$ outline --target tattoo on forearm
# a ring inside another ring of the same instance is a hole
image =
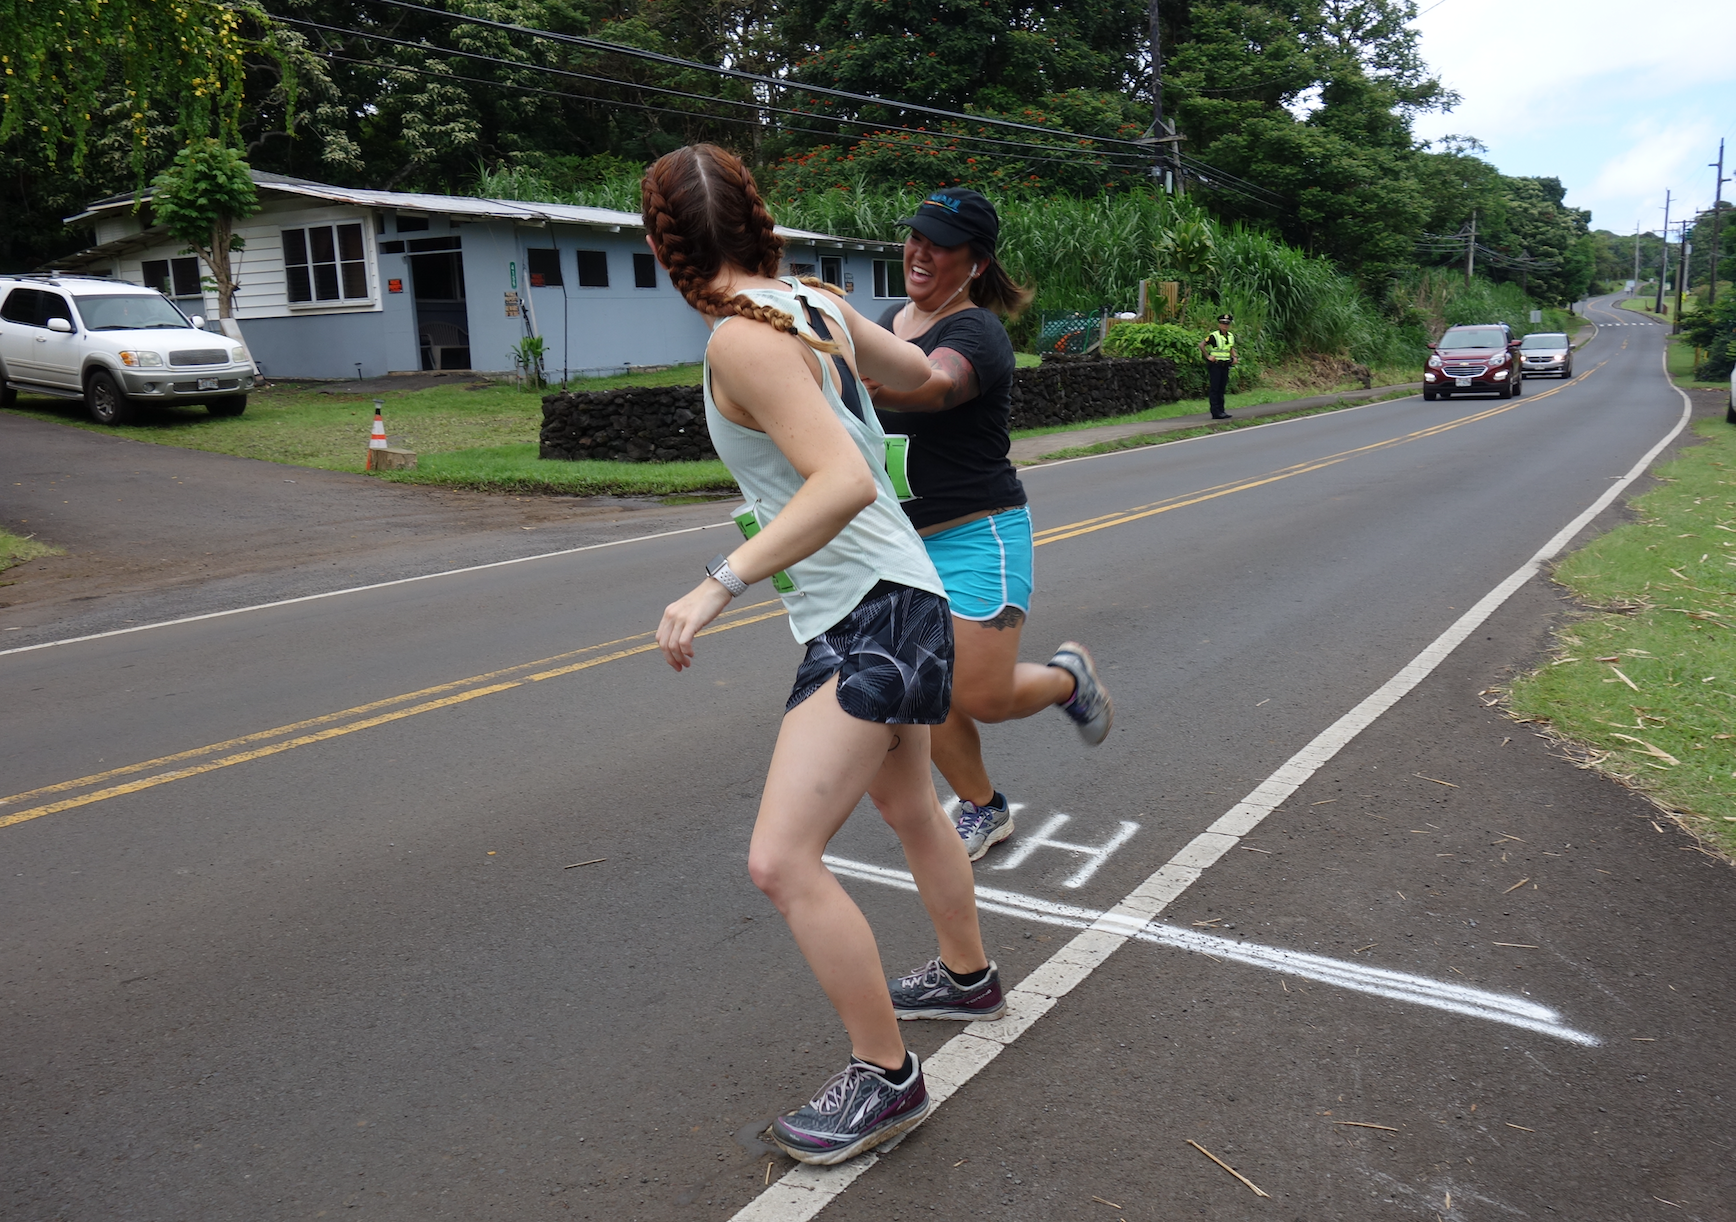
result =
[[[986,626],[999,630],[1004,630],[1020,626],[1026,617],[1025,612],[1015,606],[1007,605],[997,615],[985,622]]]
[[[943,347],[935,350],[929,357],[930,366],[937,373],[949,379],[953,385],[943,398],[943,406],[949,409],[979,396],[980,390],[977,375],[970,361],[957,351]]]

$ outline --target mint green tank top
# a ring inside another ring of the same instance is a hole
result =
[[[945,596],[944,588],[921,541],[901,508],[885,468],[885,437],[865,386],[857,380],[858,397],[867,419],[858,419],[842,400],[834,361],[818,352],[823,397],[855,443],[876,483],[877,497],[820,550],[786,569],[795,589],[782,595],[795,639],[806,644],[843,620],[882,579]],[[703,374],[705,415],[714,447],[740,486],[760,527],[770,524],[805,482],[767,434],[733,423],[718,411],[712,396],[708,353]],[[790,279],[788,290],[748,289],[745,296],[793,315],[800,333],[818,339],[803,308],[806,303],[825,315],[834,340],[849,348],[849,332],[842,313],[830,297]],[[734,325],[764,325],[745,320]],[[715,328],[731,319],[714,321]]]

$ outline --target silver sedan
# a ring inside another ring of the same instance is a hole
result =
[[[1562,333],[1536,333],[1525,336],[1520,345],[1522,375],[1527,378],[1546,375],[1567,378],[1572,376],[1572,346],[1569,337]]]

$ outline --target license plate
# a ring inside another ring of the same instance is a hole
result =
[[[220,382],[215,378],[203,378],[197,380],[197,389],[202,391],[205,390],[217,390]]]
[[[1462,388],[1469,387],[1472,383],[1472,379],[1468,377],[1460,377],[1455,379],[1455,383],[1457,387]]]

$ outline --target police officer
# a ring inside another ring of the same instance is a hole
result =
[[[1198,347],[1208,363],[1209,395],[1211,418],[1215,420],[1233,419],[1225,410],[1224,398],[1230,369],[1239,362],[1234,333],[1229,329],[1234,319],[1230,314],[1219,316],[1217,330],[1209,333]]]

